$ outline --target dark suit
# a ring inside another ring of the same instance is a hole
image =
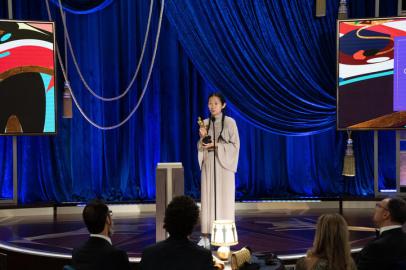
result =
[[[72,255],[72,259],[75,270],[111,270],[115,269],[120,270],[126,270],[130,269],[127,253],[114,247],[106,240],[98,237],[90,237],[85,243],[84,245],[79,248],[73,250]]]
[[[176,239],[171,237],[145,249],[143,252],[140,264],[140,270],[187,270],[191,269],[196,270],[209,270],[213,269],[213,262],[211,252],[208,250],[198,246],[186,238]]]
[[[385,231],[376,239],[367,244],[360,253],[357,258],[357,264],[358,270],[391,269],[404,269],[399,266],[395,266],[395,264],[399,264],[400,261],[406,262],[406,234],[402,230],[402,228],[398,228]]]

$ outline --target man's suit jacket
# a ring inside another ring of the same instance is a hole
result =
[[[187,270],[191,269],[198,270],[214,270],[212,256],[210,251],[198,246],[186,238],[176,239],[170,236],[169,238],[145,249],[143,252],[140,264],[140,270]]]
[[[397,266],[401,262],[406,263],[406,234],[402,230],[402,228],[397,228],[385,231],[376,239],[367,244],[360,253],[357,258],[357,266],[358,270],[391,269],[403,269],[403,267]]]
[[[111,270],[115,269],[120,270],[126,270],[130,269],[127,253],[114,247],[106,240],[98,237],[90,237],[85,243],[84,245],[79,248],[73,250],[72,255],[72,259],[75,270]]]

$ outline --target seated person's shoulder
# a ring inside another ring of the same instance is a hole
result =
[[[123,250],[117,248],[113,246],[105,246],[102,248],[100,248],[96,250],[94,250],[94,253],[97,253],[101,260],[105,260],[109,261],[111,260],[128,261],[128,257],[127,253]]]
[[[405,240],[406,242],[406,232],[403,230],[402,229],[400,236],[404,242]]]
[[[297,261],[295,270],[305,270],[309,269],[316,270],[320,270],[327,269],[328,265],[328,264],[327,260],[312,256],[305,256],[307,257],[303,257]]]
[[[129,259],[127,253],[123,250],[115,248],[111,251],[111,252],[109,256],[112,257],[113,261],[115,265],[119,269],[125,270],[130,269],[130,264]]]
[[[363,251],[366,252],[371,253],[375,253],[378,255],[382,253],[382,252],[386,252],[391,249],[393,248],[391,242],[393,242],[393,240],[398,241],[399,238],[393,238],[392,240],[388,239],[380,238],[370,242],[364,247]]]
[[[112,250],[112,253],[117,256],[128,258],[128,257],[127,253],[123,250],[115,248]]]
[[[171,248],[170,247],[165,241],[164,241],[162,241],[155,244],[150,245],[145,248],[144,247],[143,254],[147,254],[160,252],[164,251]]]
[[[191,244],[193,250],[195,250],[195,252],[202,255],[203,256],[207,256],[211,257],[212,255],[211,251],[198,245],[193,243],[192,246]]]
[[[166,241],[162,241],[157,243],[150,245],[143,249],[142,254],[142,260],[153,261],[158,259],[159,261],[159,258],[169,256],[168,254],[172,254],[172,252],[174,252],[173,246],[169,243]]]

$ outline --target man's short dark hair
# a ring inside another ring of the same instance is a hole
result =
[[[185,237],[191,234],[195,225],[196,225],[199,218],[199,209],[196,203],[191,197],[187,196],[178,196],[171,201],[166,209],[165,214],[164,223],[164,227],[171,236],[176,237]]]
[[[400,198],[391,198],[388,202],[387,206],[388,210],[390,213],[391,217],[391,221],[394,222],[398,223],[403,224],[406,222],[406,201]]]
[[[88,230],[91,234],[98,234],[102,232],[104,228],[107,216],[108,216],[109,211],[108,207],[103,201],[99,200],[91,200],[85,207],[82,214],[83,219]]]

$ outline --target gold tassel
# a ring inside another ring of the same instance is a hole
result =
[[[71,119],[73,115],[72,110],[72,97],[70,93],[70,86],[69,82],[65,82],[64,90],[63,95],[63,118],[66,118]]]
[[[233,252],[231,256],[231,269],[233,270],[237,270],[242,266],[243,266],[245,262],[248,262],[251,258],[251,252],[247,247],[243,247],[241,250]]]
[[[347,142],[347,147],[344,158],[344,162],[342,175],[346,176],[353,177],[356,175],[355,164],[355,160],[353,148],[353,141],[351,138],[351,131],[347,130],[348,137]]]
[[[338,14],[338,19],[340,20],[347,19],[348,17],[348,11],[347,4],[347,0],[340,0],[340,4]]]

